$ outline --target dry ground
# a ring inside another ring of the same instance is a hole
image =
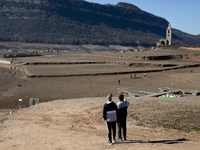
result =
[[[164,124],[176,123],[180,122],[186,126],[194,126],[194,124],[199,125],[199,115],[200,102],[199,97],[193,97],[171,98],[161,98],[141,97],[137,98],[131,97],[125,97],[131,104],[128,110],[127,127],[127,141],[118,142],[111,146],[106,145],[108,138],[105,123],[102,118],[102,111],[103,105],[106,101],[106,97],[98,98],[84,98],[63,100],[59,100],[38,104],[22,110],[18,110],[11,114],[4,115],[4,120],[1,120],[0,127],[0,150],[12,150],[10,149],[23,150],[31,149],[38,150],[46,149],[51,150],[89,149],[96,149],[100,150],[105,149],[124,149],[133,150],[131,149],[144,150],[148,149],[151,150],[159,149],[166,150],[186,150],[190,149],[194,150],[198,150],[200,146],[200,131],[185,132],[180,129],[176,130],[168,128],[163,128]],[[113,101],[118,102],[117,97],[113,97]],[[198,120],[191,122],[189,121],[197,119]]]
[[[194,67],[157,72],[149,72],[145,79],[143,71],[145,70],[164,69],[162,67],[142,66],[136,66],[128,67],[127,64],[132,63],[171,64],[175,64],[179,66],[199,64],[198,58],[194,59],[155,61],[139,60],[133,60],[129,58],[119,57],[120,55],[137,54],[135,53],[115,53],[105,52],[98,55],[85,55],[45,56],[46,57],[17,58],[16,62],[10,65],[1,64],[0,69],[0,106],[1,110],[0,115],[1,119],[0,126],[0,149],[21,149],[50,149],[54,150],[77,149],[171,149],[199,149],[200,119],[200,102],[198,96],[186,95],[179,98],[164,98],[140,97],[138,98],[125,95],[131,104],[129,108],[128,123],[128,140],[124,142],[119,142],[111,146],[107,146],[107,136],[105,124],[102,118],[102,109],[103,105],[106,101],[105,96],[113,92],[115,102],[117,102],[118,88],[131,88],[136,91],[138,90],[159,92],[158,88],[169,87],[176,89],[183,89],[200,91],[200,67]],[[39,74],[54,74],[59,73],[72,75],[76,74],[87,73],[87,69],[89,73],[108,72],[112,72],[141,71],[141,73],[137,73],[137,78],[130,78],[131,73],[126,74],[104,75],[90,75],[63,77],[51,77],[27,78],[25,72]],[[114,64],[99,64],[96,68],[94,64],[82,65],[78,64],[73,71],[69,65],[61,66],[49,65],[42,70],[42,66],[37,65],[24,67],[22,63],[29,62],[117,62]],[[18,110],[18,99],[23,98],[23,106],[27,105],[29,98],[39,98],[44,102],[26,109]],[[149,51],[147,55],[157,55],[162,52]],[[165,50],[165,53],[172,54],[171,50]],[[136,53],[144,56],[145,53]],[[118,86],[118,80],[122,81]],[[13,109],[15,113],[10,113]]]
[[[178,69],[160,72],[148,72],[146,78],[144,78],[144,70],[166,69],[166,67],[153,67],[148,65],[140,66],[128,66],[128,64],[133,63],[156,64],[174,64],[180,66],[198,64],[197,60],[165,60],[156,61],[138,60],[128,59],[130,58],[112,57],[113,54],[118,55],[115,53],[108,53],[102,56],[86,55],[85,54],[79,55],[50,56],[17,58],[16,62],[9,65],[1,65],[0,70],[0,93],[1,109],[8,108],[18,108],[18,99],[23,99],[24,106],[28,104],[29,98],[39,98],[44,101],[59,99],[64,99],[88,97],[101,97],[106,95],[109,93],[113,93],[116,97],[118,94],[118,88],[131,88],[134,90],[142,90],[158,92],[158,88],[171,87],[178,89],[200,90],[199,81],[200,83],[199,75],[200,71],[199,67]],[[114,64],[95,64],[87,64],[57,65],[22,65],[27,62],[111,62]],[[66,75],[72,75],[68,77],[56,77],[26,78],[27,74],[36,74],[59,75],[57,74]],[[131,72],[124,74],[100,75],[92,75],[92,73],[113,73],[116,72]],[[135,71],[142,72],[136,74],[137,78],[130,78],[130,74],[135,74]],[[75,76],[73,75],[90,74],[90,75]],[[122,84],[118,85],[118,80],[120,80]],[[124,54],[118,53],[119,56]],[[128,53],[134,55],[136,53]],[[192,69],[194,73],[190,73]],[[147,53],[153,53],[152,51]],[[106,57],[109,54],[110,57]]]

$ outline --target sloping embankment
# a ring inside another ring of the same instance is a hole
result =
[[[64,75],[66,74],[62,75],[47,75],[33,74],[25,73],[27,74],[26,76],[30,78],[39,77],[65,77],[80,76],[92,76],[107,75],[112,75],[125,74],[129,74],[144,73],[156,72],[160,72],[170,70],[179,69],[186,68],[195,67],[199,67],[200,65],[200,64],[194,64],[196,65],[192,65],[176,66],[175,65],[172,67],[165,67],[158,69],[154,69],[148,70],[150,69],[135,71],[124,71],[120,72],[119,70],[119,72],[99,73],[83,74],[70,74],[70,75],[68,74]]]
[[[132,59],[139,60],[173,60],[180,59],[178,60],[183,59],[194,59],[192,60],[198,59],[200,58],[200,54],[198,53],[194,53],[196,54],[180,54],[170,55],[166,55],[150,56],[137,56],[121,55],[102,55],[92,54],[88,54],[86,55],[101,56],[105,57],[118,58]]]

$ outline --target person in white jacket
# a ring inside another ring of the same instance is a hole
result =
[[[129,102],[124,99],[124,95],[120,94],[119,97],[120,102],[117,103],[118,113],[117,118],[118,134],[118,138],[115,140],[119,141],[126,140],[126,123],[127,113],[127,109],[129,105]],[[121,133],[121,129],[123,129],[123,137],[122,139]]]
[[[104,104],[103,111],[103,117],[105,121],[108,133],[108,136],[109,140],[107,144],[109,145],[113,145],[111,144],[115,143],[116,139],[115,141],[116,133],[116,129],[117,113],[117,107],[115,103],[115,102],[112,101],[112,94],[109,94],[107,97],[108,101]],[[113,139],[112,141],[112,137],[111,133],[113,133]]]

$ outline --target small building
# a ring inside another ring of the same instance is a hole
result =
[[[167,29],[166,30],[166,39],[159,39],[161,40],[157,43],[157,47],[169,45],[172,45],[172,29],[170,24],[169,24]]]

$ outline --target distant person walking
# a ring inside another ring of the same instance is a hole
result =
[[[115,140],[116,134],[116,128],[117,112],[117,108],[116,103],[112,101],[112,93],[107,96],[108,101],[104,104],[103,111],[103,117],[105,121],[108,133],[108,136],[109,140],[107,144],[110,145],[111,145],[117,141]],[[113,134],[113,141],[112,138],[112,132]]]
[[[125,100],[124,99],[124,95],[120,94],[119,97],[120,102],[117,103],[118,113],[117,118],[118,134],[118,138],[115,140],[119,141],[126,140],[126,123],[127,113],[127,109],[129,105],[129,102]],[[121,129],[123,129],[123,138],[122,138],[121,134],[122,136],[121,132]]]
[[[144,77],[146,77],[146,73],[144,73]]]
[[[118,80],[118,85],[120,85],[120,80]]]

